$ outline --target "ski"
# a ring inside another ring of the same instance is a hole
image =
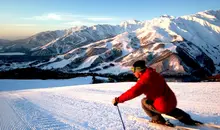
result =
[[[145,118],[132,116],[133,115],[128,115],[128,119],[131,120],[144,123],[147,123],[154,126],[163,127],[164,129],[175,130],[200,130],[195,128],[186,127],[175,125],[173,127],[160,124],[158,124],[150,122],[151,121]]]
[[[220,129],[220,125],[218,125],[210,123],[205,123],[197,126],[200,127],[207,127],[216,129]],[[176,120],[176,119],[170,116],[162,114],[163,117],[167,119]]]

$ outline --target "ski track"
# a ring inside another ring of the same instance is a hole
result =
[[[1,97],[0,100],[0,111],[1,109],[0,114],[0,129],[4,130],[17,129],[24,130],[29,129],[31,128],[27,126],[19,117],[15,111],[8,103],[6,99],[2,98],[2,96],[0,96]],[[7,112],[7,116],[4,116],[6,112]]]
[[[70,128],[69,125],[63,123],[56,120],[52,115],[42,108],[41,108],[29,101],[23,97],[18,96],[20,95],[13,94],[13,97],[17,97],[18,98],[9,101],[12,108],[24,123],[31,129],[37,129],[35,130],[42,129],[66,129]],[[10,93],[8,96],[12,96]]]
[[[118,96],[133,85],[135,83],[117,83],[113,84],[82,85],[80,86],[56,88],[50,88],[27,90],[0,92],[0,130],[16,129],[47,130],[45,129],[56,130],[72,130],[100,130],[104,129],[111,130],[123,130],[122,125],[116,107],[111,104],[112,98]],[[180,108],[184,108],[193,118],[206,122],[211,122],[216,124],[220,124],[220,108],[219,110],[220,103],[215,100],[220,90],[216,87],[218,84],[213,85],[207,84],[201,84],[204,88],[199,90],[198,87],[194,87],[180,88],[187,84],[181,83],[169,83],[169,84],[175,92],[179,100],[178,105]],[[128,120],[127,115],[134,115],[138,117],[146,117],[146,116],[141,107],[140,99],[144,97],[141,96],[123,104],[119,104],[119,106],[126,128],[130,130],[147,130],[161,129],[161,128],[135,121]],[[184,125],[174,120],[171,121],[178,125]],[[189,86],[195,86],[195,84],[189,84]],[[197,96],[202,94],[205,96],[199,96]]]

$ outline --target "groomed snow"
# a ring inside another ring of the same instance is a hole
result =
[[[102,130],[106,129],[111,130],[121,130],[123,129],[121,124],[117,109],[111,102],[114,97],[118,96],[135,84],[135,82],[98,84],[92,85],[86,84],[91,82],[91,77],[86,78],[63,80],[0,80],[0,130],[17,129],[63,129],[86,130]],[[195,119],[205,122],[215,123],[220,125],[220,104],[219,100],[220,88],[219,90],[220,83],[168,83],[176,94],[178,101],[178,107],[181,108],[187,112]],[[162,129],[151,125],[128,120],[127,115],[135,115],[141,117],[147,117],[141,108],[140,100],[145,96],[141,95],[141,96],[132,100],[119,105],[126,128],[126,129],[133,130]],[[183,125],[177,121],[170,120],[172,123]],[[84,84],[77,86],[73,84]]]

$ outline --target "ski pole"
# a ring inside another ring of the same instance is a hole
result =
[[[119,109],[118,105],[116,105],[120,118],[123,126],[123,129],[125,130],[125,126],[122,118],[121,113]]]

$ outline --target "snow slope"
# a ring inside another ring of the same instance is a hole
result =
[[[199,62],[200,66],[210,66],[206,64],[201,64],[203,62],[195,58],[198,57],[203,57],[206,55],[214,62],[213,65],[218,69],[220,62],[219,33],[220,35],[219,20],[220,20],[218,14],[220,14],[218,11],[205,11],[192,15],[178,17],[174,17],[166,15],[147,21],[141,22],[133,20],[126,21],[120,24],[120,27],[125,28],[124,31],[118,31],[117,35],[114,37],[106,39],[102,39],[96,42],[92,42],[81,47],[82,48],[87,49],[96,48],[96,50],[103,49],[102,51],[95,51],[96,55],[100,55],[107,54],[113,49],[119,50],[123,54],[117,55],[111,55],[108,57],[114,57],[110,62],[119,62],[123,64],[128,66],[136,59],[143,58],[145,61],[148,56],[149,52],[153,52],[150,54],[159,56],[168,51],[172,52],[173,54],[182,55],[182,53],[178,52],[175,48],[181,47],[187,49],[188,55],[196,59],[195,62]],[[72,60],[64,59],[60,58],[62,59],[46,65],[45,64],[45,68],[59,68],[66,67],[71,64]],[[75,60],[75,48],[63,55],[72,54],[74,55],[70,58]],[[82,66],[74,66],[73,68],[69,68],[71,70],[77,70],[82,68]],[[88,59],[92,58],[93,59],[92,55],[85,55],[82,50],[82,55]],[[192,42],[193,46],[187,46],[185,40]],[[93,26],[92,29],[97,30],[99,26]],[[87,65],[87,59],[81,62],[86,62]],[[109,25],[102,25],[107,27]],[[104,31],[100,31],[101,34]],[[151,49],[151,43],[153,47]],[[99,67],[99,64],[96,66]],[[85,64],[81,63],[83,65]]]
[[[177,18],[168,16],[163,16],[159,18],[154,18],[153,20],[147,21],[146,20],[145,25],[144,27],[137,30],[138,37],[141,38],[146,38],[142,41],[149,43],[160,42],[166,43],[164,44],[174,41],[181,41],[184,39],[190,41],[197,46],[202,49],[202,51],[212,59],[216,65],[220,63],[219,43],[220,37],[219,38],[220,30],[220,26],[219,11],[215,11],[209,10],[210,11],[199,12],[193,15],[182,16]]]
[[[0,130],[17,129],[63,129],[86,130],[102,130],[106,129],[115,130],[123,130],[116,107],[111,104],[111,100],[115,97],[120,95],[134,84],[133,82],[105,84],[86,85],[83,83],[89,83],[92,78],[80,78],[82,79],[58,80],[47,80],[39,81],[31,80],[27,81],[23,80],[0,80]],[[220,88],[219,90],[220,83],[169,83],[173,91],[175,92],[178,99],[178,106],[190,114],[195,119],[205,122],[211,122],[220,125],[220,104],[219,100]],[[126,128],[127,129],[132,130],[161,129],[150,125],[136,122],[127,119],[127,115],[136,115],[142,117],[146,116],[141,107],[140,101],[143,95],[139,97],[119,105]],[[74,86],[70,86],[73,84],[83,84],[85,85]],[[175,124],[183,125],[177,121],[174,121]]]
[[[220,39],[220,10],[209,10],[207,11],[199,12],[195,14],[177,17],[166,15],[150,20],[144,21],[131,20],[125,21],[118,25],[108,25],[106,24],[90,26],[77,26],[69,29],[43,32],[26,39],[16,41],[12,41],[6,46],[0,46],[1,53],[0,56],[4,56],[13,52],[19,52],[33,56],[45,56],[52,59],[43,61],[39,60],[32,66],[44,69],[59,69],[60,71],[69,72],[81,70],[84,71],[88,71],[93,70],[94,74],[98,71],[94,68],[101,68],[101,65],[110,62],[119,65],[117,68],[131,66],[135,60],[146,60],[149,64],[149,61],[160,70],[166,69],[170,69],[166,64],[171,64],[172,60],[168,57],[173,54],[178,59],[177,66],[181,66],[181,69],[170,70],[178,74],[181,72],[189,74],[199,71],[198,68],[202,68],[206,70],[206,75],[216,74],[220,72],[220,47],[219,43]],[[19,64],[24,64],[19,62],[18,62],[16,67],[3,64],[0,64],[0,71],[20,68]],[[154,59],[162,59],[161,65],[155,65]],[[104,72],[109,72],[108,70],[104,70]]]

